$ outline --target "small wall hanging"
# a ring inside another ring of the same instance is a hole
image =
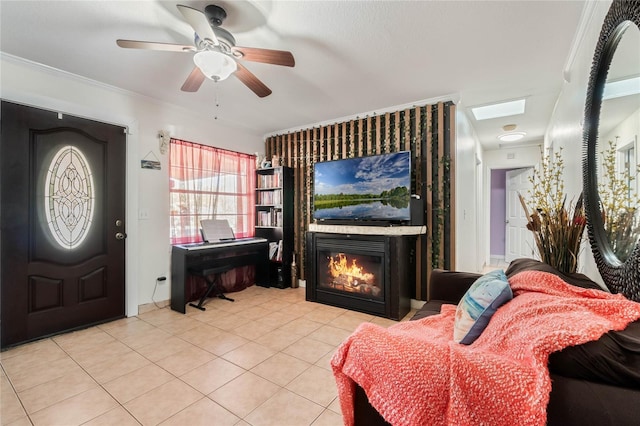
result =
[[[161,168],[161,163],[154,153],[150,150],[141,161],[141,168],[146,169],[160,170]]]

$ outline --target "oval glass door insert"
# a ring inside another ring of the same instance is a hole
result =
[[[87,235],[92,223],[95,204],[94,184],[91,170],[85,156],[76,146],[65,146],[58,151],[53,158],[47,172],[44,191],[46,217],[48,226],[56,242],[65,249],[73,249],[79,246]]]

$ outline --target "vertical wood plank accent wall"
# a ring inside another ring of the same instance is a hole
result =
[[[428,278],[433,268],[454,269],[455,245],[454,206],[452,202],[455,188],[455,105],[450,102],[441,102],[434,105],[417,106],[400,111],[357,118],[353,120],[269,137],[265,142],[265,153],[268,159],[275,155],[280,158],[280,164],[294,169],[295,192],[294,197],[295,225],[294,250],[300,278],[306,279],[305,238],[309,223],[313,223],[313,167],[316,162],[388,153],[404,150],[411,151],[413,172],[411,192],[420,196],[425,202],[425,214],[426,234],[419,238],[416,247],[417,263],[415,292],[411,297],[420,300],[427,300]]]

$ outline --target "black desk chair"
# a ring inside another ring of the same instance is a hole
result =
[[[233,302],[234,300],[224,295],[219,284],[221,274],[234,268],[228,265],[210,268],[190,268],[188,272],[192,275],[204,278],[207,283],[207,287],[206,291],[200,299],[198,304],[190,303],[188,305],[203,311],[207,310],[203,306],[206,299],[213,293],[212,297],[216,297]]]

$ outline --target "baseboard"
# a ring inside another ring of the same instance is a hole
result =
[[[138,315],[160,309],[164,308],[170,305],[170,299],[166,300],[160,301],[154,303],[150,303],[141,305],[138,305]]]
[[[421,309],[426,302],[421,300],[411,299],[410,304],[411,309],[413,309],[417,310]]]

